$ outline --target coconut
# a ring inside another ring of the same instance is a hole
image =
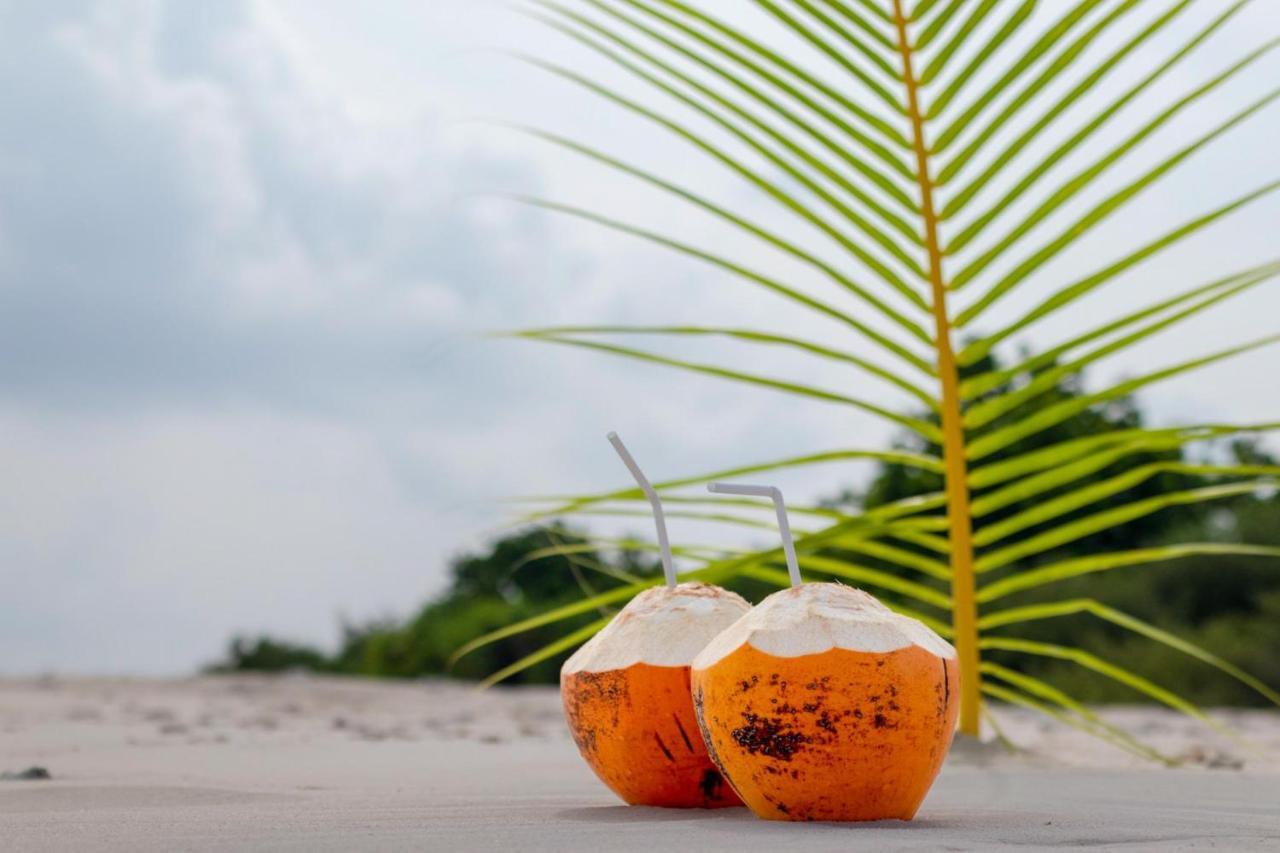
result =
[[[700,735],[690,691],[690,663],[710,640],[749,611],[749,604],[733,592],[702,583],[684,583],[671,587],[655,587],[636,596],[614,619],[564,663],[561,673],[561,692],[569,727],[583,757],[602,781],[627,803],[635,805],[712,808],[741,805],[712,762]]]
[[[748,807],[760,817],[782,820],[912,819],[941,767],[953,735],[958,709],[958,666],[954,648],[922,623],[894,612],[865,592],[835,583],[809,583],[774,593],[708,643],[692,664],[691,682],[700,729],[714,762]]]

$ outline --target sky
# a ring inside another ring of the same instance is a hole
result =
[[[608,150],[830,257],[832,246],[735,175],[662,129],[520,59],[518,53],[560,63],[692,123],[662,96],[508,5],[467,0],[229,0],[217,3],[0,0],[0,444],[0,672],[185,673],[218,657],[233,633],[262,631],[331,647],[343,621],[406,614],[444,586],[449,558],[482,546],[512,521],[510,496],[599,490],[627,483],[603,435],[616,428],[655,480],[820,450],[882,447],[898,436],[894,426],[862,412],[592,353],[493,337],[490,332],[556,323],[696,323],[768,328],[883,357],[841,328],[713,269],[618,233],[512,201],[526,194],[584,206],[706,247],[835,302],[846,299],[804,267],[668,195],[513,128],[532,125]],[[1277,177],[1280,115],[1272,105],[1196,154],[1000,302],[981,323],[1007,322],[1052,287],[1091,273],[1143,241]],[[1077,329],[1172,292],[1275,258],[1280,199],[1270,195],[1010,341],[1044,349]],[[1005,224],[1186,93],[1280,32],[1273,7],[1255,1],[999,220]],[[1266,93],[1280,76],[1280,61],[1270,53],[1187,109],[994,267],[1001,272],[1119,186]],[[1275,420],[1277,350],[1260,350],[1141,392],[1154,423]],[[1099,365],[1088,376],[1094,387],[1276,331],[1280,291],[1270,284]],[[666,352],[803,381],[895,408],[910,400],[841,366],[756,347],[644,340]],[[1030,163],[1175,50],[1225,4],[1201,0],[1118,67],[1016,163]],[[841,70],[815,57],[744,0],[700,3],[836,80]],[[787,494],[806,501],[864,481],[870,469],[856,463],[779,475]],[[1143,4],[1084,53],[1059,94],[1169,4]],[[1013,56],[1054,18],[1043,8],[1007,48]],[[674,540],[712,534],[676,521]],[[975,210],[998,197],[1003,178],[980,194]],[[1005,140],[1039,113],[1033,108],[1011,124]]]

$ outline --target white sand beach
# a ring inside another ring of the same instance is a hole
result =
[[[231,677],[160,681],[50,678],[0,681],[0,773],[46,768],[51,778],[0,780],[0,846],[7,850],[201,851],[494,850],[954,850],[1070,846],[1156,850],[1210,847],[1243,851],[1280,848],[1280,713],[1229,710],[1214,716],[1237,731],[1224,736],[1176,714],[1145,708],[1111,710],[1106,715],[1186,763],[1176,770],[1153,766],[1038,717],[1009,709],[1000,714],[1005,730],[1024,750],[1012,756],[999,746],[959,744],[915,821],[852,825],[781,824],[758,821],[742,808],[710,812],[631,808],[619,804],[582,763],[564,727],[557,693],[549,689],[500,689],[479,693],[465,686],[437,682],[387,683],[291,676],[279,678]]]

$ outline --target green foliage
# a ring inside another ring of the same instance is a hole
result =
[[[463,555],[450,563],[449,587],[406,620],[387,618],[356,626],[345,626],[339,650],[332,656],[314,648],[267,637],[233,639],[224,660],[208,668],[214,672],[307,670],[326,673],[399,678],[433,675],[478,681],[526,660],[564,635],[593,625],[607,617],[634,594],[629,582],[654,583],[660,579],[659,562],[629,547],[600,549],[559,525],[526,528],[497,539],[484,553]],[[458,657],[470,641],[565,606],[576,607],[584,596],[597,593],[616,596],[614,602],[580,608],[573,616],[544,627],[512,633]],[[572,650],[571,646],[511,674],[513,683],[556,683],[560,665]],[[728,584],[745,595],[759,600],[772,586],[744,576]],[[570,555],[547,552],[578,549]]]
[[[218,673],[245,671],[278,672],[301,670],[324,672],[334,670],[333,663],[320,651],[310,647],[262,636],[253,639],[238,637],[231,641],[226,661],[208,667],[208,671]]]
[[[449,589],[406,622],[386,618],[360,626],[345,626],[339,651],[333,656],[265,638],[252,642],[237,638],[232,642],[227,661],[214,667],[217,671],[300,669],[385,677],[399,677],[446,673],[451,654],[468,640],[560,603],[574,601],[582,594],[578,584],[581,569],[564,556],[527,560],[545,547],[559,543],[581,545],[584,541],[554,526],[521,531],[498,541],[487,554],[462,556],[451,563]],[[478,679],[518,659],[555,638],[554,632],[542,631],[512,637],[486,647],[457,665],[458,677]],[[555,676],[554,667],[549,663],[523,672],[518,680],[547,681]],[[591,579],[593,583],[617,585],[618,581],[607,577]],[[596,558],[591,552],[574,556],[581,564]],[[570,629],[591,620],[580,619],[567,623]]]

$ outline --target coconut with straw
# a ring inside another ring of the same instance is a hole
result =
[[[841,821],[913,818],[941,767],[953,736],[958,710],[958,667],[954,648],[923,623],[894,612],[865,592],[836,583],[802,583],[781,491],[771,486],[711,484],[711,492],[772,498],[776,508],[791,587],[771,595],[711,640],[693,661],[691,682],[700,729],[714,762],[745,803],[757,815],[767,819]]]
[[[704,583],[678,583],[660,498],[615,432],[607,437],[649,501],[653,511],[665,583],[637,595],[613,620],[566,661],[561,672],[561,691],[569,727],[583,757],[602,781],[627,803],[635,805],[715,808],[742,804],[711,761],[698,731],[690,690],[690,664],[707,642],[750,610],[746,601],[732,592]]]

